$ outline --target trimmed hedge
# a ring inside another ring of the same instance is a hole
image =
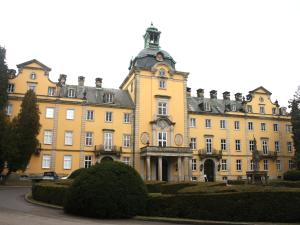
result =
[[[147,188],[148,193],[161,193],[161,186],[167,182],[157,181],[148,181],[145,183]]]
[[[169,183],[161,185],[161,193],[164,194],[176,194],[182,189],[188,187],[195,186],[198,184],[195,182],[180,182],[178,183]]]
[[[69,179],[74,179],[79,176],[82,172],[86,170],[86,168],[80,168],[72,172],[68,178]]]
[[[283,187],[296,188],[300,188],[300,181],[274,181],[270,182],[270,185],[276,187]]]
[[[285,172],[283,176],[284,180],[295,181],[300,181],[300,170],[288,170],[290,171]]]
[[[37,183],[32,186],[32,198],[38,201],[42,201],[43,202],[52,204],[62,206],[67,192],[72,182],[64,180],[66,181],[59,180],[61,181],[53,182],[48,181],[46,182],[41,182]]]
[[[165,217],[184,218],[206,220],[240,221],[250,221],[255,222],[259,221],[280,222],[300,222],[300,192],[246,192],[244,193],[227,193],[217,194],[195,195],[160,196],[148,198],[147,207],[143,216]]]
[[[246,181],[244,180],[229,180],[228,179],[227,184],[232,185],[242,185],[246,183]]]
[[[104,162],[106,163],[97,164],[87,169],[75,179],[68,192],[64,204],[64,210],[68,213],[91,217],[104,218],[130,218],[140,213],[144,210],[147,198],[147,192],[146,187],[142,179],[136,170],[129,166],[119,162]]]

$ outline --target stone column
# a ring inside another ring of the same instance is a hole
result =
[[[149,181],[151,180],[151,167],[150,160],[150,156],[147,156],[146,159],[147,168],[146,171],[147,175],[146,173],[147,181]]]
[[[159,156],[158,159],[158,177],[159,181],[162,181],[162,156]]]
[[[192,173],[192,158],[188,158],[188,181],[191,181]]]
[[[189,181],[188,169],[189,165],[189,158],[188,157],[184,157],[184,181]]]
[[[178,171],[178,180],[179,182],[182,181],[182,162],[181,157],[178,157],[178,163],[177,161]]]

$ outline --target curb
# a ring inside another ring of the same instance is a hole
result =
[[[45,203],[38,201],[34,200],[32,197],[31,192],[27,192],[29,193],[25,194],[24,199],[28,202],[32,204],[40,205],[41,206],[50,208],[62,210],[63,208],[63,207],[51,204]]]

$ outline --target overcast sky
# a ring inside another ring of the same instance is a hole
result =
[[[118,88],[121,83],[128,73],[129,61],[143,49],[143,34],[152,21],[161,32],[160,45],[162,49],[168,51],[176,62],[176,70],[189,72],[188,86],[192,88],[193,96],[198,88],[204,88],[206,97],[212,89],[218,90],[218,95],[221,99],[223,91],[230,91],[232,96],[237,92],[241,92],[245,95],[250,91],[261,85],[273,93],[272,100],[278,99],[281,106],[287,106],[288,102],[300,83],[300,1],[264,1],[260,0],[242,1],[211,1],[173,1],[112,0],[108,1],[84,0],[80,1],[30,0],[1,0],[0,5],[1,9],[0,18],[1,23],[0,36],[0,45],[7,48],[7,62],[10,68],[16,69],[16,65],[32,59],[37,59],[52,69],[50,76],[51,80],[57,81],[59,74],[68,74],[67,83],[77,84],[77,76],[86,76],[86,85],[94,85],[94,78],[99,77],[103,78],[104,87]]]

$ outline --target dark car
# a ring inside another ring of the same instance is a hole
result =
[[[43,178],[41,179],[46,180],[55,180],[59,179],[59,176],[55,173],[57,172],[51,171],[49,172],[44,172]]]

